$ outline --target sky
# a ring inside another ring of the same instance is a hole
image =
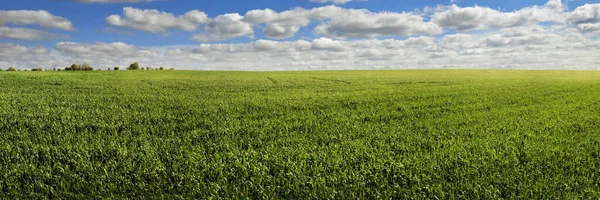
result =
[[[75,63],[87,63],[97,68],[124,66],[137,61],[143,66],[203,70],[329,70],[352,69],[438,69],[442,68],[477,69],[600,69],[600,1],[566,0],[529,0],[525,1],[469,0],[234,0],[205,1],[200,0],[2,0],[0,7],[0,68],[63,68]]]

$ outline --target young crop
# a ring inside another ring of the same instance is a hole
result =
[[[600,114],[600,73],[591,71],[425,70],[381,71],[273,72],[151,71],[142,72],[0,73],[3,85],[0,94],[0,195],[8,199],[60,198],[65,199],[103,198],[234,199],[598,199],[600,178]]]

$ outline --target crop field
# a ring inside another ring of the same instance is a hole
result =
[[[61,198],[65,199],[142,197],[176,199],[189,198],[346,199],[458,199],[600,199],[600,72],[590,71],[428,70],[275,72],[169,71],[146,71],[38,72],[0,72],[0,195],[4,198]]]

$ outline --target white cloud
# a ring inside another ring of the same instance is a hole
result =
[[[308,10],[301,8],[296,8],[278,13],[270,9],[248,11],[245,15],[243,20],[253,24],[264,24],[267,26],[261,30],[267,37],[277,39],[283,39],[292,37],[303,27],[307,26],[312,20],[324,20],[336,15],[341,15],[344,9],[334,6],[326,6],[324,7],[319,7]]]
[[[577,27],[579,30],[585,33],[593,32],[597,32],[600,31],[600,23],[587,23],[585,24],[578,24]]]
[[[85,59],[117,59],[133,57],[141,57],[139,58],[156,56],[156,53],[148,49],[140,48],[124,43],[119,42],[111,43],[103,43],[89,44],[69,42],[60,42],[55,45],[55,49],[66,54],[67,55]]]
[[[325,22],[318,26],[317,26],[315,30],[318,34],[330,37],[353,38],[371,38],[381,36],[409,36],[419,34],[437,34],[442,33],[442,28],[431,22],[425,22],[422,16],[409,13],[393,13],[389,12],[373,13],[367,10],[347,10],[341,15],[332,16],[330,21]]]
[[[44,10],[32,11],[34,10],[0,10],[0,39],[28,40],[29,41],[41,40],[64,39],[69,37],[66,35],[53,33],[46,31],[29,28],[13,27],[9,27],[4,25],[36,25],[44,28],[61,29],[59,30],[72,31],[76,29],[72,26],[72,22],[62,17],[53,15]]]
[[[188,31],[196,31],[200,25],[209,21],[206,13],[196,10],[189,11],[183,15],[175,16],[173,14],[152,9],[145,10],[129,7],[125,7],[123,10],[124,16],[122,17],[118,15],[111,15],[106,18],[106,23],[113,26],[123,27],[155,33],[167,33],[169,29],[178,29]]]
[[[342,41],[333,40],[328,38],[320,38],[313,40],[311,44],[311,49],[314,50],[322,50],[334,52],[342,52],[347,51],[349,50],[347,45]]]
[[[204,42],[210,41],[221,40],[225,40],[231,38],[246,36],[252,38],[254,33],[252,25],[246,22],[242,21],[243,17],[236,13],[226,14],[218,16],[210,21],[205,27],[205,32],[203,33],[194,35],[193,39]]]
[[[42,31],[34,29],[22,28],[0,27],[0,39],[5,38],[9,39],[26,40],[32,41],[37,40],[45,40],[60,39],[64,39],[68,38],[68,36],[60,34],[50,33],[51,32]]]
[[[447,35],[440,38],[427,36],[411,37],[403,40],[395,39],[386,39],[342,40],[327,38],[319,38],[311,40],[284,41],[262,40],[246,43],[201,44],[196,46],[150,47],[139,47],[123,43],[97,43],[93,44],[62,42],[57,43],[53,49],[28,54],[35,48],[15,45],[0,46],[0,58],[17,64],[16,66],[32,66],[30,59],[37,59],[43,67],[50,63],[81,63],[86,62],[98,67],[124,66],[137,60],[144,65],[172,67],[184,69],[253,70],[263,70],[362,69],[398,68],[407,69],[430,68],[478,68],[483,69],[496,68],[541,69],[600,69],[600,52],[594,50],[600,47],[600,41],[594,40],[592,36],[582,33],[575,27],[563,25],[547,26],[531,25],[518,27],[504,28],[497,31],[477,35],[460,33]],[[29,57],[18,57],[29,54]],[[52,55],[55,59],[47,59]]]
[[[11,44],[7,43],[0,43],[0,58],[9,58],[20,55],[31,54],[43,54],[48,52],[49,51],[45,48],[36,47],[30,48],[20,45]]]
[[[57,66],[61,61],[52,56],[50,50],[44,47],[27,47],[25,46],[6,43],[0,43],[0,67],[5,69],[9,67],[22,68],[33,68],[37,67],[50,68],[53,66]]]
[[[561,15],[566,7],[558,0],[551,0],[543,6],[536,6],[528,7],[512,12],[501,12],[492,8],[476,6],[472,7],[459,7],[454,5],[438,8],[438,12],[433,14],[431,21],[441,26],[457,29],[458,31],[478,30],[496,28],[514,27],[535,24],[542,22],[558,22],[562,21]]]
[[[302,28],[314,21],[319,21],[323,22],[315,29],[316,33],[323,36],[344,38],[348,37],[363,38],[370,38],[380,36],[406,36],[418,34],[436,34],[442,32],[442,28],[430,22],[425,22],[423,17],[410,13],[401,13],[387,12],[375,13],[362,9],[346,9],[335,6],[326,6],[307,10],[302,8],[298,8],[278,13],[270,9],[258,10],[252,10],[246,13],[243,20],[254,24],[266,24],[262,31],[267,37],[277,39],[283,39],[292,37]]]
[[[69,31],[75,30],[72,24],[72,22],[62,17],[53,15],[45,10],[40,10],[36,11],[32,10],[0,10],[0,27],[7,24],[22,25],[38,25],[42,27],[49,28],[59,29]]]
[[[567,14],[567,22],[574,24],[584,24],[599,23],[600,21],[600,4],[586,4],[584,5],[579,7]]]
[[[597,63],[600,53],[591,50],[597,47],[600,43],[582,35],[575,29],[567,27],[544,27],[536,25],[503,29],[498,32],[484,35],[472,35],[462,34],[448,35],[439,39],[424,36],[409,38],[405,40],[388,39],[384,40],[373,39],[349,41],[320,38],[309,41],[302,40],[281,42],[262,40],[253,43],[239,44],[204,44],[196,48],[179,48],[170,52],[170,56],[179,61],[186,60],[190,65],[200,69],[242,69],[253,70],[335,69],[380,68],[504,68],[537,69],[600,69]]]
[[[326,37],[353,38],[371,38],[381,36],[408,36],[422,34],[438,34],[442,32],[442,28],[431,22],[425,22],[423,17],[412,13],[400,13],[388,12],[374,13],[367,10],[346,9],[335,6],[325,6],[311,9],[295,8],[287,11],[277,12],[270,9],[256,10],[250,10],[243,16],[237,13],[231,13],[218,16],[210,20],[205,13],[198,11],[191,11],[180,17],[176,17],[172,14],[155,10],[141,10],[129,7],[124,8],[124,17],[117,15],[112,15],[106,18],[106,22],[110,25],[135,29],[155,33],[165,33],[169,29],[174,28],[192,31],[196,30],[201,24],[205,24],[203,32],[194,35],[192,39],[204,42],[223,40],[244,36],[252,38],[254,34],[254,25],[263,25],[262,30],[266,37],[274,39],[284,39],[293,37],[302,28],[307,26],[312,22],[323,22],[315,29],[316,33]]]

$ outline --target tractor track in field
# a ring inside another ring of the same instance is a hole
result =
[[[268,80],[274,84],[277,84],[275,85],[279,84],[279,82],[273,78],[271,77],[267,77]]]
[[[326,81],[330,82],[341,83],[349,85],[351,84],[351,82],[343,80],[334,79],[320,78],[314,77],[310,77],[315,80]]]

